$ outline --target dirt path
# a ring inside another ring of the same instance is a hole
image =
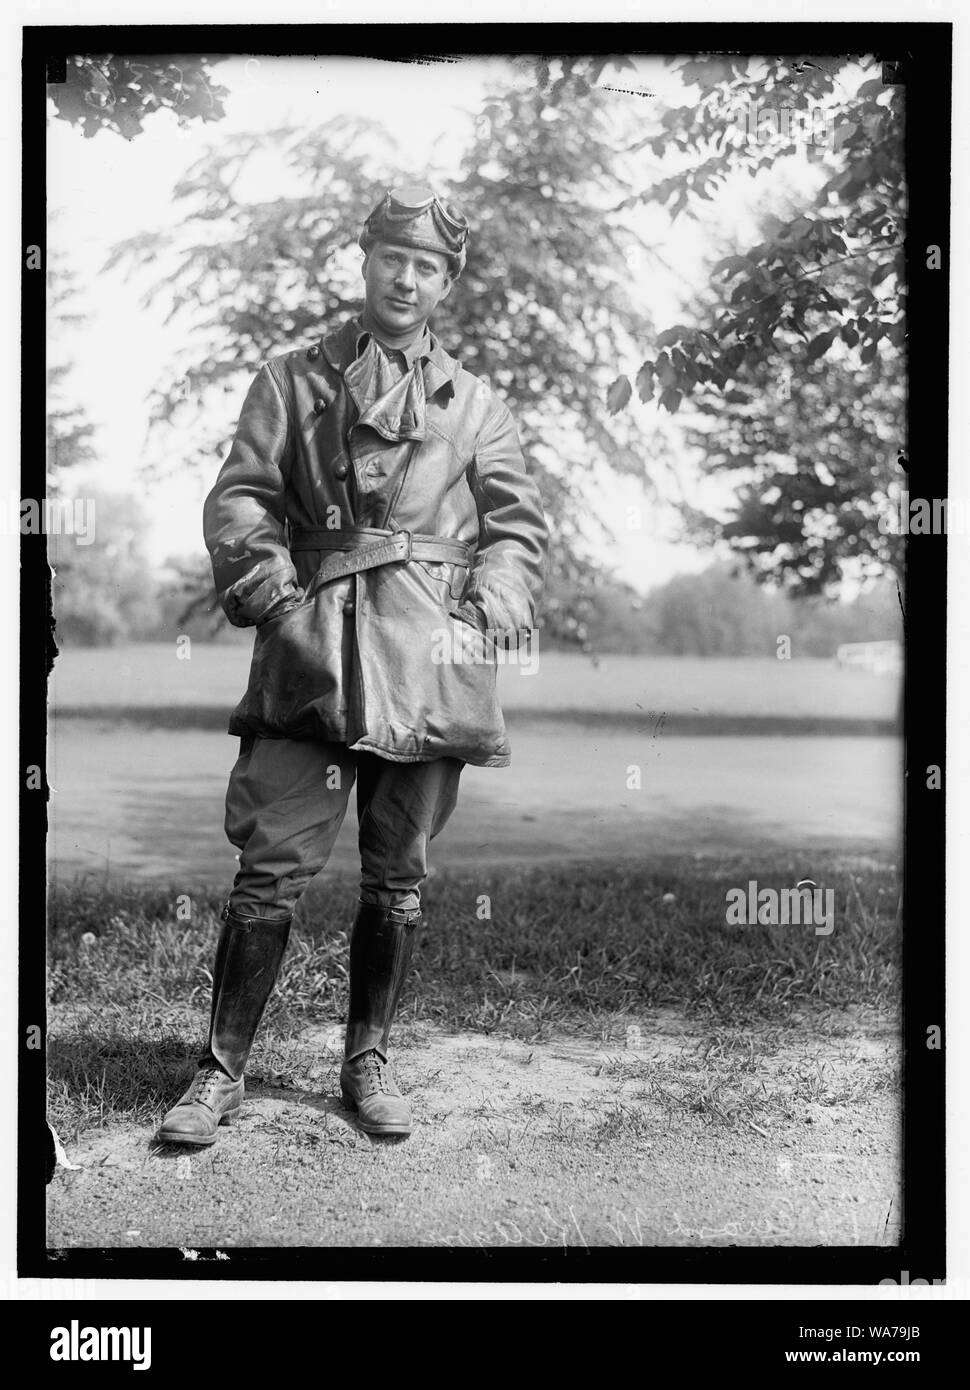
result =
[[[434,848],[437,868],[495,863],[669,853],[688,849],[708,853],[798,844],[805,849],[837,846],[862,852],[896,850],[901,828],[901,777],[898,745],[886,738],[658,737],[566,724],[514,730],[514,766],[508,770],[466,768],[458,810]],[[199,883],[230,882],[237,858],[223,831],[225,787],[236,745],[222,734],[59,721],[51,742],[51,829],[49,848],[52,876],[69,881],[81,872],[123,881],[178,880],[188,890]],[[330,862],[335,870],[357,865],[356,815],[350,811]],[[628,785],[630,764],[642,769],[642,786],[632,791]]]
[[[242,1120],[222,1130],[214,1148],[192,1152],[153,1146],[149,1130],[90,1132],[66,1151],[74,1169],[59,1167],[49,1190],[48,1244],[52,1247],[182,1247],[190,1261],[196,1249],[242,1246],[368,1246],[893,1245],[900,1239],[898,1044],[888,1025],[837,1023],[821,1039],[816,1026],[793,1032],[705,1030],[671,1015],[626,1028],[627,1047],[604,1049],[599,1039],[572,1035],[534,1046],[480,1035],[403,1031],[395,1054],[400,1078],[414,1104],[416,1131],[406,1142],[372,1141],[358,1131],[336,1096],[339,1029],[309,1031],[301,1039],[321,1060],[311,1073],[288,1078],[254,1072]]]

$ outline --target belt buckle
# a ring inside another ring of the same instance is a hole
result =
[[[411,561],[412,556],[413,538],[412,531],[405,529],[400,529],[397,534],[396,539],[403,537],[406,538],[406,551],[404,555],[398,558],[403,562]]]

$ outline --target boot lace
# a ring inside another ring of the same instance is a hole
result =
[[[209,1103],[219,1088],[220,1082],[227,1079],[222,1071],[214,1066],[199,1070],[193,1080],[185,1097],[186,1102],[193,1102],[205,1104]]]
[[[364,1055],[362,1062],[363,1079],[371,1085],[373,1089],[385,1093],[389,1093],[389,1089],[386,1083],[386,1070],[388,1064],[384,1062],[376,1051],[372,1051]]]

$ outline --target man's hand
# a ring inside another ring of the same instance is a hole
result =
[[[533,631],[531,627],[502,626],[498,627],[489,625],[489,621],[482,609],[473,601],[467,600],[451,611],[449,616],[472,627],[498,648],[507,651],[517,649],[521,645],[529,646]]]
[[[450,616],[473,627],[480,633],[484,635],[487,629],[485,616],[481,609],[471,601],[467,600],[450,612]]]

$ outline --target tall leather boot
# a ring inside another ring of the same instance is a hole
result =
[[[388,908],[361,902],[353,927],[350,946],[350,1002],[345,1047],[345,1058],[339,1074],[344,1105],[357,1112],[361,1129],[372,1135],[408,1135],[411,1131],[411,1108],[397,1087],[388,1060],[389,1032],[412,958],[416,932],[421,923],[420,910]]]
[[[243,1072],[264,1010],[277,978],[289,935],[291,919],[268,921],[238,917],[227,905],[223,913],[224,923],[217,948],[213,974],[213,991],[208,1042],[198,1064],[199,1070],[182,1099],[166,1114],[156,1136],[159,1141],[195,1145],[214,1144],[219,1123],[227,1123],[238,1114],[244,1094]]]

